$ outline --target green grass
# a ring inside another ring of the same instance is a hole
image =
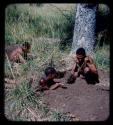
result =
[[[5,106],[6,108],[5,113],[7,118],[11,120],[15,120],[16,117],[20,118],[24,117],[22,118],[25,118],[27,114],[23,114],[25,115],[21,116],[22,115],[18,116],[19,111],[20,113],[21,114],[23,110],[24,110],[30,106],[31,107],[36,107],[34,106],[40,107],[41,97],[42,96],[37,96],[35,92],[35,90],[33,90],[33,87],[32,89],[29,83],[30,82],[26,80],[24,81],[19,85],[18,85],[10,91],[8,92],[6,92],[5,97]],[[9,116],[7,112],[9,111]]]
[[[99,69],[102,69],[108,71],[110,70],[110,46],[109,45],[105,45],[102,47],[97,47],[94,52],[94,58],[95,62]]]
[[[31,6],[28,4],[17,4],[17,6],[10,5],[6,9],[5,32],[5,40],[6,44],[22,43],[26,41],[30,42],[32,44],[31,53],[35,55],[37,59],[29,60],[28,59],[27,64],[23,64],[19,67],[21,76],[16,76],[16,73],[14,72],[15,76],[19,83],[15,88],[10,89],[5,89],[5,113],[7,118],[11,120],[22,121],[42,120],[42,121],[45,119],[49,121],[71,121],[70,117],[60,112],[52,111],[42,104],[42,100],[43,94],[37,96],[34,88],[29,86],[29,81],[31,74],[35,74],[37,78],[33,86],[38,86],[38,82],[40,78],[43,74],[44,69],[51,64],[51,58],[53,62],[53,66],[57,69],[67,68],[61,65],[60,60],[65,59],[70,52],[73,32],[74,20],[74,9],[75,5],[71,4],[51,4],[53,5],[48,4],[44,4],[41,6]],[[109,45],[104,45],[100,48],[98,44],[94,51],[94,60],[96,64],[99,69],[104,69],[105,71],[109,71],[110,64],[109,63],[110,60]],[[11,75],[6,59],[5,64],[5,73],[11,76]],[[34,117],[32,113],[26,108],[32,107],[34,111],[39,118]],[[64,44],[69,43],[64,48]]]
[[[42,102],[43,93],[41,93],[41,91],[39,96],[37,96],[35,90],[29,85],[29,81],[26,80],[22,82],[22,83],[11,90],[9,91],[5,91],[5,115],[8,120],[15,121],[33,121],[31,120],[34,116],[36,121],[67,121],[71,121],[71,117],[68,116],[64,114],[57,111],[51,110],[44,104]]]
[[[62,39],[66,37],[67,35],[67,27],[70,27],[71,24],[70,19],[71,21],[74,15],[74,9],[69,9],[68,11],[64,11],[63,14],[56,8],[55,7],[48,4],[41,7],[33,6],[33,7],[28,4],[21,4],[19,5],[11,5],[6,8],[5,32],[5,39],[6,43],[12,43],[10,44],[16,43],[20,43],[30,39],[33,37],[37,37],[41,36],[45,37],[60,38]],[[74,8],[74,5],[71,7]],[[67,18],[68,16],[68,20]]]
[[[41,39],[34,42],[32,50],[31,50],[33,54],[37,55],[37,58],[33,60],[29,60],[25,66],[23,63],[22,68],[21,76],[15,78],[19,79],[23,79],[21,78],[24,77],[24,80],[21,80],[21,83],[16,87],[9,91],[5,90],[5,106],[6,110],[5,113],[7,118],[11,120],[24,121],[28,121],[33,117],[31,113],[27,109],[29,106],[32,107],[34,112],[37,111],[37,116],[40,114],[38,113],[40,110],[41,117],[40,115],[40,120],[46,120],[44,119],[51,121],[72,121],[72,119],[66,115],[60,112],[54,111],[52,111],[45,106],[47,105],[42,105],[41,101],[43,98],[43,94],[41,97],[37,97],[37,96],[34,91],[34,88],[30,87],[29,84],[29,80],[31,76],[28,79],[27,76],[30,71],[32,75],[33,74],[38,73],[37,78],[37,79],[34,84],[35,84],[36,88],[38,85],[38,81],[41,76],[42,75],[45,68],[46,67],[48,66],[51,60],[49,58],[52,54],[53,52],[53,57],[54,65],[57,69],[61,69],[63,67],[59,67],[60,61],[61,59],[67,57],[65,56],[69,54],[69,50],[66,50],[63,52],[59,50],[58,44],[51,42],[47,44],[45,40],[44,42],[44,39],[41,38]],[[96,64],[99,69],[103,69],[107,71],[109,71],[109,46],[104,46],[102,47],[97,47],[95,50],[94,56],[94,60]],[[39,120],[38,118],[35,119]],[[38,41],[38,45],[37,43]],[[46,53],[47,51],[47,55]]]

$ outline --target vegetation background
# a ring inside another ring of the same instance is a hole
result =
[[[38,86],[38,81],[42,74],[45,67],[51,64],[51,57],[53,66],[58,69],[64,68],[67,66],[61,61],[69,55],[73,38],[73,34],[75,18],[76,11],[75,10],[76,4],[12,4],[6,7],[5,14],[5,45],[21,44],[26,41],[30,42],[32,44],[31,53],[35,55],[36,59],[32,60],[28,60],[26,64],[19,65],[18,68],[20,74],[19,77],[16,71],[17,67],[13,70],[17,82],[16,86],[5,85],[5,117],[11,120],[24,121],[68,121],[72,120],[68,115],[63,114],[56,111],[52,111],[42,104],[43,92],[38,97],[35,92],[35,87]],[[109,19],[109,15],[110,11],[105,4],[99,4],[97,14],[97,20],[96,41],[96,45],[94,51],[94,59],[96,64],[98,68],[109,72],[110,50],[109,52],[110,46],[110,35],[109,30],[110,26]],[[11,74],[9,69],[7,60],[5,60],[5,75],[11,78]],[[35,74],[37,78],[34,85],[31,87],[29,84],[30,77]],[[70,63],[68,59],[68,63]]]

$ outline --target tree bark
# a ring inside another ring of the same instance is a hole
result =
[[[76,10],[75,22],[74,31],[73,39],[72,48],[71,52],[73,53],[74,52],[80,47],[86,48],[85,49],[88,54],[92,54],[94,47],[96,38],[95,34],[96,22],[96,11],[97,7],[96,4],[78,4]]]

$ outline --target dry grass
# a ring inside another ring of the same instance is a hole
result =
[[[20,75],[19,77],[16,73],[16,69],[13,69],[16,78],[17,86],[13,86],[9,89],[5,89],[5,112],[6,116],[9,120],[20,121],[72,121],[72,119],[66,115],[58,112],[56,111],[52,111],[42,104],[43,95],[44,94],[40,93],[40,96],[37,96],[35,92],[35,87],[38,87],[38,82],[40,78],[43,74],[44,69],[49,65],[51,65],[51,58],[53,62],[52,65],[58,70],[63,70],[71,66],[72,61],[71,57],[68,56],[71,48],[69,47],[66,49],[61,51],[59,48],[59,44],[63,37],[67,36],[68,35],[64,32],[65,28],[69,23],[60,11],[62,10],[63,14],[65,14],[73,12],[75,7],[75,4],[45,4],[41,7],[33,6],[28,5],[30,4],[18,4],[17,8],[19,12],[19,19],[15,23],[13,19],[11,23],[10,20],[6,21],[5,34],[6,39],[6,43],[14,44],[17,43],[22,43],[26,41],[30,42],[32,45],[31,54],[35,55],[36,57],[35,59],[27,61],[27,64],[22,64],[17,66],[18,71],[19,70]],[[98,68],[102,68],[109,69],[109,47],[105,46],[104,47],[95,49],[95,53],[94,57],[97,65],[98,65]],[[5,73],[9,76],[7,77],[11,77],[11,74],[9,68],[7,64],[7,61],[5,61]],[[29,82],[32,75],[35,75],[36,79],[33,85],[30,89],[29,86]],[[30,19],[32,20],[29,24],[28,20]],[[79,119],[75,118],[75,122]],[[13,13],[14,15],[14,11],[12,11]]]

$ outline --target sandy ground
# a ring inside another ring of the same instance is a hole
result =
[[[53,110],[56,110],[64,113],[68,113],[72,114],[76,117],[81,121],[102,121],[107,120],[108,116],[109,118],[110,105],[109,107],[110,97],[109,99],[110,92],[110,88],[109,73],[102,70],[99,70],[100,81],[101,82],[95,85],[87,84],[85,80],[80,78],[77,78],[76,82],[73,84],[64,84],[68,87],[66,88],[68,89],[58,88],[55,90],[51,90],[45,91],[45,94],[43,98],[43,102],[50,108]]]

